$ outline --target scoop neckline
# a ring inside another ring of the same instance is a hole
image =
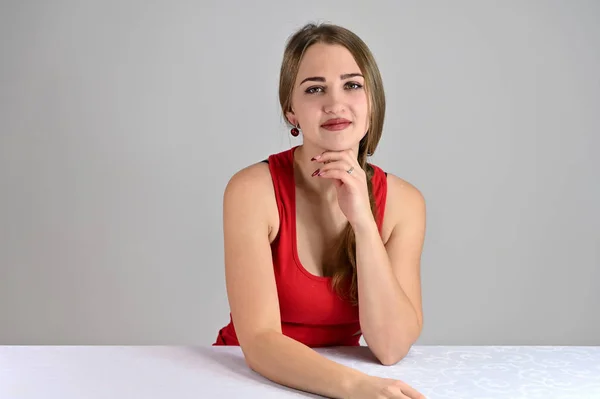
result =
[[[311,279],[318,281],[327,282],[333,278],[329,276],[319,276],[312,273],[305,268],[300,260],[298,251],[297,238],[297,217],[296,194],[295,164],[294,155],[296,150],[300,146],[295,146],[290,149],[289,159],[290,161],[290,168],[292,176],[291,198],[292,200],[291,212],[293,217],[291,225],[292,231],[291,237],[292,243],[292,255],[298,269],[304,274]]]

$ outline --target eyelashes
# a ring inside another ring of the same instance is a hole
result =
[[[324,87],[320,86],[311,86],[305,90],[305,93],[310,94],[315,94],[324,92]],[[349,82],[344,85],[344,89],[351,90],[358,90],[364,87],[360,84],[355,82]]]
[[[344,86],[354,86],[353,90],[357,90],[363,87],[361,84],[353,82],[351,82]]]

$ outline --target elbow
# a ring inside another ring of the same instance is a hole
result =
[[[255,361],[255,357],[253,354],[253,352],[248,343],[246,343],[242,344],[240,341],[240,348],[242,351],[243,356],[246,364],[248,368],[254,371],[256,371]]]
[[[380,346],[375,354],[380,363],[385,366],[391,366],[396,364],[407,356],[412,346],[416,339],[397,338],[388,340],[384,345]]]
[[[253,360],[253,358],[246,356],[245,355],[245,359],[247,367],[251,370],[255,372],[260,374],[260,368],[258,367],[258,363]]]
[[[249,339],[244,340],[240,340],[240,346],[242,350],[246,364],[250,369],[256,372],[259,372],[260,364],[260,356],[268,349],[264,348],[269,346],[269,342],[270,337],[273,333],[278,334],[282,334],[275,331],[268,330],[260,333],[256,334]]]
[[[405,337],[404,339],[392,339],[375,355],[382,365],[389,366],[395,365],[407,356],[413,344],[418,338],[420,334],[421,328],[419,325],[418,332],[417,331],[409,337]]]
[[[254,355],[252,350],[247,346],[249,345],[240,345],[244,358],[246,364],[249,369],[256,372],[256,359]]]
[[[245,348],[241,346],[245,361],[246,364],[249,369],[260,374],[261,374],[261,366],[260,351],[254,350],[246,346]]]
[[[408,353],[411,346],[405,347],[404,346],[399,348],[389,349],[385,351],[381,354],[377,356],[380,363],[385,366],[392,366],[396,364],[402,360]]]

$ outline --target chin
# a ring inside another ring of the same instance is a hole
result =
[[[341,151],[349,149],[358,148],[360,141],[361,137],[353,137],[350,135],[334,135],[327,137],[322,137],[317,144],[321,147],[327,150],[336,151]]]
[[[320,147],[327,151],[342,151],[351,149],[356,148],[358,148],[359,142],[357,142],[351,141],[353,142],[346,141],[334,142],[328,141],[324,141],[320,143],[319,144]]]

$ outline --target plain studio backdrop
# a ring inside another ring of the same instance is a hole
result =
[[[237,170],[302,142],[291,137],[280,112],[277,93],[278,74],[286,39],[306,22],[331,22],[350,28],[369,44],[381,69],[387,97],[387,113],[382,140],[372,162],[414,184],[424,193],[428,208],[427,234],[422,261],[424,329],[418,344],[507,345],[600,345],[600,72],[600,3],[596,1],[295,1],[217,1],[3,1],[0,12],[0,344],[211,344],[229,319],[223,266],[222,195],[228,180]]]

